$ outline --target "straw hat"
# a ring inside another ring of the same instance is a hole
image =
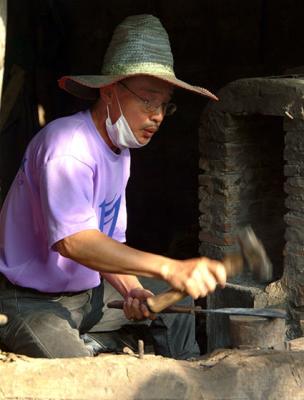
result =
[[[206,89],[197,86],[193,86],[176,78],[173,68],[173,58],[167,33],[158,18],[151,15],[144,14],[142,15],[136,15],[127,17],[115,30],[111,41],[105,55],[101,75],[64,76],[58,81],[61,88],[76,96],[86,99],[95,99],[99,96],[98,89],[109,85],[126,78],[138,75],[146,75],[158,78],[176,86],[207,97],[217,100],[217,97]]]

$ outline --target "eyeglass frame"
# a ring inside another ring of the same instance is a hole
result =
[[[171,102],[166,103],[162,103],[157,106],[152,105],[150,101],[142,97],[129,88],[127,85],[120,81],[118,83],[126,89],[143,103],[145,107],[145,111],[148,113],[153,113],[160,109],[161,106],[163,112],[165,116],[169,116],[173,115],[177,108],[176,104],[175,104]],[[168,107],[171,108],[171,112],[170,110],[168,114]]]

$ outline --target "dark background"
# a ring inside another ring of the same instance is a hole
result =
[[[175,63],[176,75],[185,81],[206,87],[215,93],[230,81],[245,77],[262,76],[282,74],[291,69],[303,65],[304,36],[303,31],[304,1],[300,0],[115,0],[108,1],[94,0],[81,1],[77,0],[9,0],[4,94],[10,82],[15,80],[16,66],[22,69],[25,77],[8,118],[3,121],[0,133],[0,181],[2,202],[17,169],[26,145],[39,128],[37,109],[38,103],[44,107],[46,121],[85,108],[87,104],[58,89],[56,82],[59,77],[68,74],[98,74],[101,68],[104,53],[111,37],[114,27],[130,14],[150,13],[160,18],[170,37]],[[197,194],[198,160],[198,128],[200,116],[208,100],[194,95],[177,91],[175,98],[178,108],[176,115],[166,120],[159,132],[148,147],[132,152],[132,172],[128,190],[128,213],[129,217],[128,240],[135,247],[179,258],[191,257],[198,255],[198,198]]]

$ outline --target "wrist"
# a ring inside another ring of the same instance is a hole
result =
[[[138,290],[141,291],[139,290],[144,290],[143,286],[139,285],[133,287],[132,288],[131,286],[125,294],[124,298],[125,300],[129,297],[130,297],[131,292]]]
[[[160,268],[160,278],[165,281],[170,283],[172,276],[174,276],[177,266],[177,261],[173,260],[168,260],[162,264]]]

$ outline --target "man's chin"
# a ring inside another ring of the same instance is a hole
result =
[[[145,145],[149,143],[151,141],[152,137],[146,137],[140,136],[142,137],[138,137],[137,140],[141,145]]]

